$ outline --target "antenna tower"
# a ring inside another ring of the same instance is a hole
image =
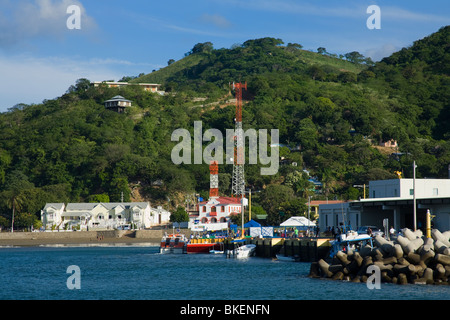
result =
[[[233,83],[233,89],[235,90],[236,102],[236,114],[235,125],[234,148],[234,162],[233,166],[232,187],[232,194],[237,197],[244,196],[245,194],[244,164],[245,163],[244,142],[244,136],[242,126],[242,89],[247,90],[247,82],[243,83]]]
[[[218,183],[219,185],[218,176],[218,162],[216,161],[211,161],[210,166],[210,194],[209,198],[217,198],[219,195]]]

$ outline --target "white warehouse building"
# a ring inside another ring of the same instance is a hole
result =
[[[416,224],[419,229],[423,229],[426,224],[426,213],[428,209],[434,217],[432,223],[433,227],[443,231],[450,230],[450,179],[415,179],[415,188],[413,179],[394,179],[390,180],[369,181],[369,198],[356,201],[345,202],[336,204],[323,204],[319,206],[319,226],[321,230],[325,230],[329,227],[336,227],[342,224],[350,225],[352,229],[356,230],[359,226],[372,225],[382,228],[383,224],[383,220],[388,218],[389,224],[397,230],[407,227],[413,230],[414,224],[414,214],[413,205],[415,192],[416,206]]]

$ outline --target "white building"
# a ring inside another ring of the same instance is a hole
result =
[[[68,203],[66,207],[63,203],[48,203],[41,212],[41,218],[44,228],[49,230],[54,229],[69,230],[76,228],[81,230],[104,229],[116,229],[128,226],[132,226],[138,229],[148,228],[155,225],[169,223],[170,213],[160,207],[156,208],[152,208],[148,202],[129,202],[125,203]]]
[[[144,91],[151,92],[163,94],[164,92],[159,90],[160,85],[162,84],[146,83],[134,83],[124,82],[104,81],[95,81],[94,83],[93,81],[94,87],[98,87],[102,85],[104,85],[110,88],[122,88],[128,86],[138,86],[143,87]]]
[[[412,229],[414,228],[414,192],[416,201],[416,224],[419,229],[423,229],[426,224],[426,213],[429,209],[431,214],[435,216],[432,221],[433,227],[443,231],[450,230],[450,179],[415,179],[415,188],[413,188],[413,179],[394,179],[388,180],[373,181],[369,182],[369,198],[356,201],[334,204],[323,204],[319,205],[319,227],[323,231],[330,227],[336,227],[342,224],[350,225],[355,231],[359,226],[372,225],[379,227],[383,227],[383,219],[388,219],[389,225],[398,230],[406,227]]]
[[[162,208],[162,206],[159,206],[156,208],[151,207],[150,209],[151,215],[150,213],[151,219],[151,225],[157,225],[166,224],[170,222],[170,217],[171,213],[168,211]]]
[[[237,214],[241,213],[241,199],[230,197],[213,197],[206,201],[200,202],[198,205],[198,214],[190,215],[189,228],[192,230],[218,230],[227,229],[229,225],[230,217]],[[244,206],[247,206],[247,199],[244,197]]]
[[[61,225],[62,221],[62,215],[64,211],[65,207],[65,203],[47,203],[44,208],[41,212],[41,220],[44,227],[49,228],[50,230],[53,225],[56,229],[57,228]]]
[[[390,198],[394,197],[407,198],[413,198],[413,186],[414,182],[413,179],[393,179],[389,180],[369,181],[369,198]],[[450,179],[415,179],[415,190],[416,197],[424,198],[443,197],[450,197]]]

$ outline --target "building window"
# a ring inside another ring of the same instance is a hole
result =
[[[213,223],[217,223],[217,219],[215,218],[211,218],[210,222]]]
[[[410,195],[414,195],[414,189],[410,189]]]
[[[433,188],[433,196],[438,196],[438,188]]]
[[[225,207],[223,206],[221,206],[221,212],[225,212]]]
[[[203,212],[206,212],[206,206],[203,206]]]

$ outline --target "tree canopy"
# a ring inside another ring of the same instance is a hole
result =
[[[171,151],[176,143],[170,140],[173,129],[184,128],[192,133],[194,121],[202,121],[203,129],[214,128],[225,134],[225,130],[234,128],[235,108],[230,83],[248,81],[248,90],[244,91],[243,122],[244,129],[278,129],[283,149],[280,169],[276,175],[264,176],[260,174],[261,163],[249,165],[247,160],[245,169],[246,187],[260,192],[255,194],[253,201],[267,213],[269,222],[276,223],[305,211],[305,200],[313,191],[314,197],[355,199],[363,193],[351,187],[375,179],[396,178],[394,171],[403,171],[404,177],[412,177],[412,162],[417,161],[417,177],[447,177],[447,167],[450,162],[450,128],[447,122],[449,116],[450,54],[448,50],[450,27],[446,27],[373,65],[355,51],[340,58],[321,49],[319,53],[303,50],[300,44],[284,44],[281,39],[269,38],[249,40],[230,49],[216,49],[208,42],[196,44],[188,56],[152,73],[130,78],[130,82],[161,82],[165,95],[147,93],[139,85],[122,88],[93,87],[88,79],[80,79],[61,97],[34,105],[21,104],[0,115],[0,214],[4,225],[12,222],[12,202],[16,214],[31,214],[37,217],[46,202],[115,201],[135,199],[137,190],[141,196],[156,204],[168,204],[172,209],[184,204],[187,195],[198,194],[207,195],[209,186],[208,164],[194,165],[175,165],[171,160]],[[134,102],[124,115],[105,109],[103,102],[119,94]],[[229,196],[232,165],[221,165],[219,169],[220,193]],[[322,193],[315,194],[309,180],[313,177],[322,183]],[[380,142],[392,140],[398,141],[398,149],[380,148]],[[13,187],[16,180],[27,185]]]

